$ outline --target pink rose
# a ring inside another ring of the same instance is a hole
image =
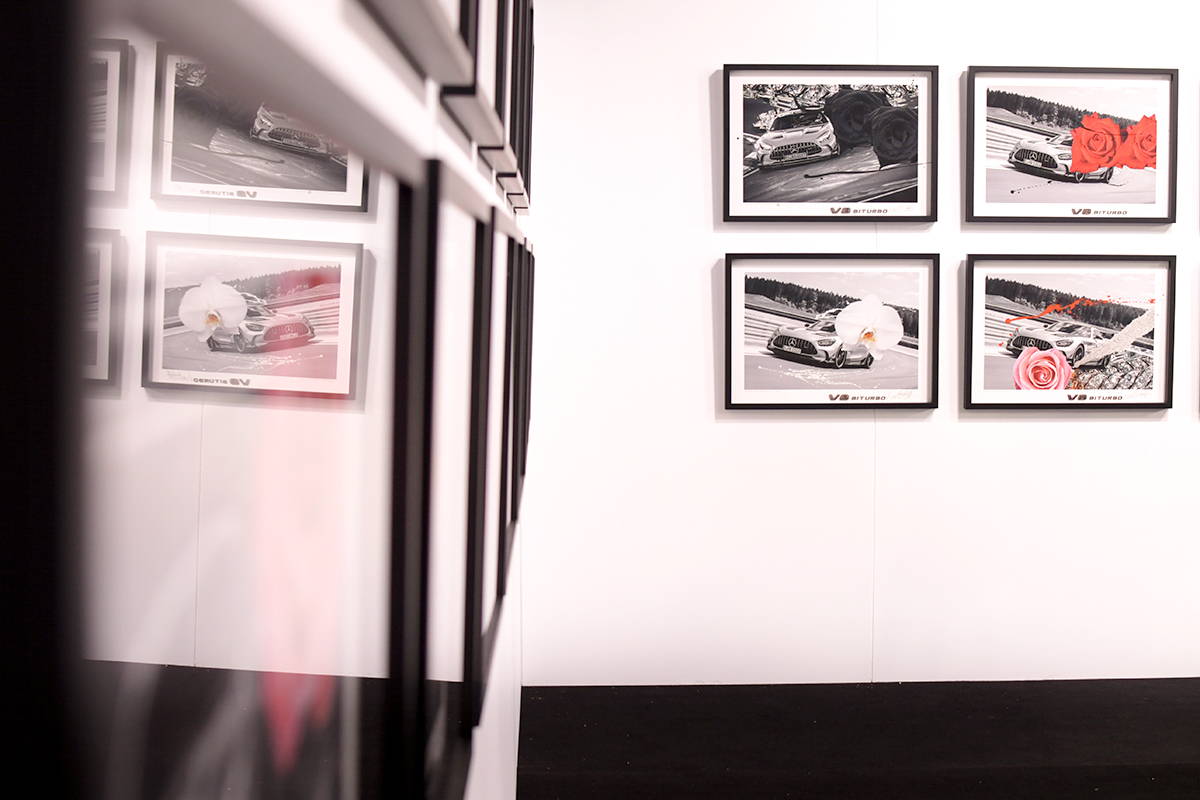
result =
[[[1013,370],[1014,385],[1016,389],[1050,390],[1067,388],[1073,371],[1064,354],[1055,348],[1043,351],[1033,347],[1026,347],[1018,357]]]

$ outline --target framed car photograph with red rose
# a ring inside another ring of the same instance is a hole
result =
[[[968,255],[966,282],[965,408],[1122,408],[1163,409],[1171,407],[1174,324],[1175,255]]]
[[[813,66],[728,64],[724,66],[724,221],[932,221],[936,219],[937,151],[937,66]]]
[[[1048,68],[1044,67],[970,67],[968,73],[966,220],[970,222],[1102,222],[1171,223],[1175,222],[1178,83],[1177,69]]]

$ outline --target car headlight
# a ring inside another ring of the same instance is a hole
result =
[[[1060,339],[1055,342],[1056,347],[1068,347],[1073,344],[1072,340],[1066,339]]]
[[[245,325],[246,329],[255,332],[260,332],[264,330],[264,326],[260,324],[256,323],[246,323]]]
[[[821,339],[817,341],[818,346],[824,347],[828,347],[833,345],[836,343],[836,339],[828,338],[826,339]]]

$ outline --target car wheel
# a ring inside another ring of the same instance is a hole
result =
[[[1076,183],[1082,183],[1085,179],[1087,173],[1079,172],[1072,173],[1072,174]]]
[[[873,354],[868,353],[862,363],[862,367],[865,369],[869,369],[875,361]]]
[[[207,345],[210,351],[218,351],[220,348],[214,337],[210,336],[207,340]]]
[[[1109,183],[1114,173],[1114,167],[1109,167],[1104,173],[1101,179],[1101,181],[1105,183]]]
[[[1068,363],[1073,367],[1083,358],[1085,352],[1083,347],[1080,345],[1068,359]]]
[[[1101,369],[1107,369],[1111,363],[1112,359],[1112,354],[1109,354],[1102,359],[1098,362]]]
[[[840,369],[844,367],[846,362],[846,354],[844,350],[840,350],[834,359],[834,364],[836,368]]]
[[[245,353],[247,349],[245,339],[239,334],[234,336],[233,342],[236,350],[240,353]]]

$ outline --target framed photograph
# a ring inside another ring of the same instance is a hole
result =
[[[1042,67],[970,67],[968,77],[966,220],[970,222],[1020,221],[1171,223],[1175,222],[1178,83],[1177,69],[1048,68]]]
[[[939,257],[933,254],[727,254],[726,259],[726,315],[725,408],[730,409],[894,408],[932,408],[937,406],[938,288]]]
[[[1175,256],[969,255],[967,259],[965,408],[1167,408],[1171,407],[1174,322]]]
[[[343,209],[361,211],[366,209],[368,172],[362,159],[328,136],[258,97],[246,97],[237,77],[210,70],[202,61],[173,52],[160,42],[157,59],[156,114],[152,190],[155,199],[183,197]]]
[[[810,66],[725,64],[724,70],[724,221],[871,221],[888,220],[931,221],[936,220],[938,71],[936,66]]]
[[[130,89],[130,45],[126,40],[103,39],[92,41],[89,60],[87,64],[88,117],[87,170],[88,188],[94,193],[123,199],[127,191],[130,136],[129,118],[131,98]]]
[[[474,71],[475,45],[473,37],[477,28],[477,0],[358,0],[416,69],[440,85],[460,85],[470,82]]]
[[[83,264],[83,342],[80,350],[85,379],[104,383],[115,382],[119,350],[120,330],[118,263],[121,238],[118,231],[93,229],[86,232]]]
[[[479,147],[504,147],[506,129],[502,115],[503,109],[502,96],[497,93],[503,86],[497,75],[502,75],[506,64],[500,60],[505,57],[504,36],[508,33],[507,0],[473,0],[471,12],[474,16],[472,30],[474,62],[474,73],[471,81],[461,85],[444,85],[441,92],[442,102],[461,127]]]
[[[292,241],[151,232],[147,238],[147,249],[143,386],[222,389],[244,393],[270,392],[346,398],[352,396],[356,356],[357,301],[362,259],[361,244]]]

